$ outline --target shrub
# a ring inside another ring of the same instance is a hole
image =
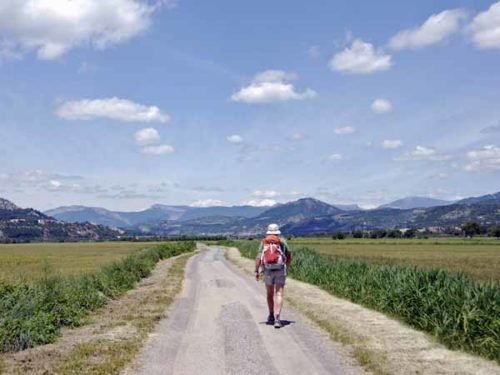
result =
[[[194,250],[194,243],[190,242],[163,244],[137,252],[94,273],[65,278],[53,275],[49,270],[42,279],[32,284],[17,283],[13,284],[0,283],[0,352],[21,350],[41,344],[53,342],[59,334],[61,327],[66,326],[74,327],[79,325],[83,317],[91,311],[105,304],[109,298],[114,298],[133,288],[138,281],[149,275],[157,262],[162,259],[182,254]]]

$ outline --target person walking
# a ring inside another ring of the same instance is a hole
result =
[[[261,242],[255,265],[255,276],[258,282],[261,276],[261,268],[263,268],[263,272],[266,288],[269,313],[267,324],[272,325],[276,328],[281,328],[282,324],[280,317],[283,304],[284,290],[287,274],[287,269],[290,265],[292,260],[292,254],[290,251],[285,239],[281,237],[281,232],[278,224],[269,224],[265,237]]]

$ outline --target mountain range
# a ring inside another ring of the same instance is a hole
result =
[[[69,222],[88,222],[113,227],[132,229],[141,227],[148,230],[163,222],[188,222],[211,217],[232,218],[255,218],[262,214],[270,209],[277,209],[270,212],[284,212],[292,220],[299,221],[305,217],[324,216],[342,211],[363,211],[358,205],[329,205],[321,206],[313,203],[312,197],[307,202],[317,210],[310,215],[304,217],[304,211],[311,211],[307,206],[303,207],[292,202],[285,204],[279,204],[272,207],[238,206],[232,206],[194,207],[178,205],[168,205],[156,204],[145,210],[134,212],[111,211],[100,207],[72,206],[61,207],[46,211],[44,213],[59,220]],[[379,207],[399,209],[426,208],[451,204],[454,202],[422,197],[409,197],[385,204]]]
[[[63,239],[70,240],[115,238],[125,232],[129,235],[147,234],[167,236],[192,235],[233,235],[250,236],[261,234],[270,222],[280,224],[284,233],[296,235],[307,235],[340,231],[368,230],[398,228],[457,227],[468,221],[477,221],[484,226],[500,224],[500,192],[453,202],[414,197],[395,201],[372,210],[352,209],[345,209],[311,198],[304,198],[294,201],[269,207],[238,206],[226,207],[201,207],[154,205],[145,210],[136,212],[118,212],[96,207],[74,206],[62,207],[42,213],[33,209],[23,209],[4,199],[0,199],[0,241],[16,239],[45,240]]]

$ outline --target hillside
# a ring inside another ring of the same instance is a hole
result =
[[[120,232],[101,225],[96,225],[88,223],[67,223],[63,222],[30,208],[23,209],[4,199],[0,200],[0,242],[50,241],[65,241],[96,240],[115,239],[120,233]]]
[[[405,198],[396,200],[392,202],[379,206],[380,209],[385,208],[402,209],[425,208],[448,205],[454,202],[437,199],[425,197],[407,197]]]
[[[139,227],[153,227],[165,221],[186,221],[215,216],[236,217],[244,217],[249,218],[257,216],[266,210],[268,207],[240,206],[236,206],[226,207],[222,206],[208,207],[197,207],[155,204],[149,208],[138,212],[127,212],[113,211],[98,207],[72,206],[61,207],[46,211],[46,214],[60,220],[68,222],[77,222],[81,223],[88,222],[112,227],[127,228],[127,229]]]

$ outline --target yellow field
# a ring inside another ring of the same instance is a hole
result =
[[[52,271],[64,275],[77,274],[96,270],[107,264],[120,259],[133,252],[157,244],[153,242],[98,242],[96,243],[60,243],[4,244],[0,245],[0,280],[6,281],[23,280],[27,281],[37,279],[42,275],[44,268],[48,268]]]
[[[433,239],[421,240],[417,239],[407,240],[380,240],[358,239],[334,240],[327,238],[298,238],[289,242],[292,247],[308,246],[323,254],[334,257],[361,259],[380,264],[413,264],[418,266],[440,268],[452,271],[461,271],[479,280],[495,280],[500,281],[500,240],[480,238],[471,240],[455,239]]]

